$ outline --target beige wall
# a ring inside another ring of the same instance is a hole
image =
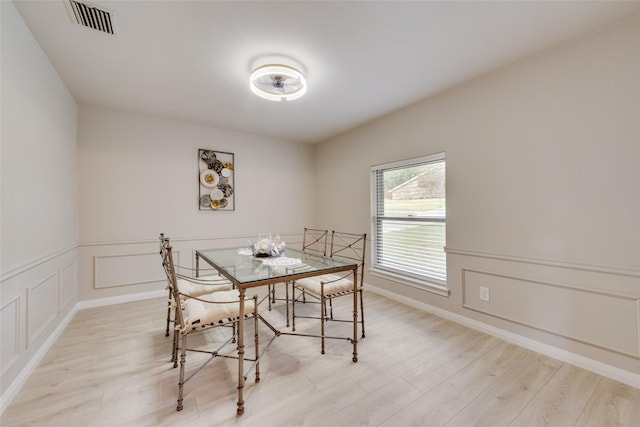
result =
[[[78,148],[79,170],[80,263],[81,301],[164,289],[157,250],[159,233],[164,232],[173,239],[175,249],[181,252],[182,262],[189,264],[193,248],[242,244],[262,233],[280,233],[286,241],[295,241],[304,226],[315,222],[315,168],[313,147],[274,139],[81,104],[79,114]],[[235,153],[235,211],[217,212],[198,210],[198,148]]]
[[[77,299],[77,158],[76,153],[77,105],[11,2],[1,1],[0,5],[1,25],[1,123],[1,196],[0,299],[0,351],[2,410],[8,390],[28,364],[52,337],[53,331],[70,312]]]
[[[497,328],[625,370],[639,374],[640,286],[640,111],[640,16],[632,20],[482,77],[373,122],[317,146],[318,224],[331,228],[363,232],[370,231],[369,169],[372,165],[445,151],[447,162],[447,230],[449,298],[436,295],[395,280],[368,275],[366,281],[383,292],[457,316]],[[491,302],[479,302],[478,286],[490,287]]]

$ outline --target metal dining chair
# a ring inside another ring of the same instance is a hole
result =
[[[257,296],[244,299],[244,312],[240,314],[240,305],[239,294],[238,290],[218,291],[196,297],[183,292],[182,287],[189,282],[196,284],[192,279],[185,277],[179,280],[173,260],[172,247],[167,243],[162,252],[162,265],[167,277],[167,281],[175,303],[175,326],[178,333],[174,342],[174,354],[179,354],[180,365],[178,387],[177,411],[182,411],[183,405],[184,385],[215,357],[235,358],[239,360],[238,370],[241,371],[243,367],[237,352],[245,350],[233,346],[237,353],[226,353],[222,350],[229,344],[237,341],[237,324],[240,316],[254,319],[255,357],[244,357],[244,361],[252,362],[242,375],[245,379],[251,370],[255,368],[255,376],[256,382],[260,382],[259,365],[258,305]],[[216,343],[216,348],[212,350],[202,346],[188,347],[187,339],[190,335],[225,326],[232,326],[232,336],[220,343]],[[211,354],[207,359],[185,379],[186,355],[188,351]]]
[[[359,293],[359,303],[360,313],[358,322],[361,326],[361,337],[365,337],[364,309],[363,298],[363,285],[365,258],[366,234],[359,234],[331,231],[331,243],[330,256],[356,261],[358,265],[355,284],[352,272],[335,274],[330,274],[300,279],[293,283],[292,312],[292,330],[296,331],[296,318],[308,318],[320,320],[321,331],[320,335],[313,335],[321,338],[321,354],[325,354],[325,338],[337,338],[325,335],[326,323],[330,321],[343,322],[353,322],[353,318],[349,319],[339,319],[334,317],[333,308],[333,299],[344,296],[351,295],[355,292]],[[308,316],[296,315],[296,304],[311,302],[320,304],[320,316]],[[307,296],[313,297],[311,301],[307,301]],[[295,295],[295,290],[299,290],[299,296]]]
[[[194,297],[205,295],[215,292],[232,290],[233,286],[232,283],[218,274],[213,274],[197,277],[196,276],[200,274],[193,269],[173,264],[176,271],[176,277],[181,290],[182,294]],[[171,288],[167,281],[168,298],[166,324],[165,336],[169,336],[171,325],[175,325],[176,321],[174,315],[176,306]],[[166,257],[166,253],[167,249],[170,245],[170,239],[164,233],[160,233],[160,254],[163,261]],[[175,342],[177,339],[177,334],[174,326],[174,333],[172,349],[172,356],[171,360],[176,367],[177,361],[177,356],[175,352]],[[189,275],[178,273],[182,271],[190,271]]]
[[[327,244],[328,230],[310,228],[304,227],[302,249],[306,253],[315,255],[326,256],[327,250]],[[285,283],[285,298],[277,298],[275,291],[275,284],[269,285],[269,312],[272,308],[271,304],[276,302],[278,300],[286,301],[286,326],[290,327],[289,304],[290,300],[289,293],[289,283]]]

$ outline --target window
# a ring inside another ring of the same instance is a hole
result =
[[[372,166],[372,265],[375,272],[388,273],[442,289],[446,289],[446,256],[444,251],[446,233],[445,153],[433,155],[404,161]]]

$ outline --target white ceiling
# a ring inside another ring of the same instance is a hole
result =
[[[114,12],[119,36],[111,36],[72,23],[63,0],[17,1],[15,5],[77,101],[291,140],[313,144],[497,68],[586,35],[640,11],[640,1],[348,1],[92,1]],[[248,77],[255,64],[264,56],[282,55],[302,65],[310,88],[304,98],[291,102],[276,102],[259,99],[249,90]]]

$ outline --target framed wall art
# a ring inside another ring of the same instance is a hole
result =
[[[222,152],[204,149],[198,149],[199,178],[199,210],[206,211],[231,211],[235,210],[234,153]]]

